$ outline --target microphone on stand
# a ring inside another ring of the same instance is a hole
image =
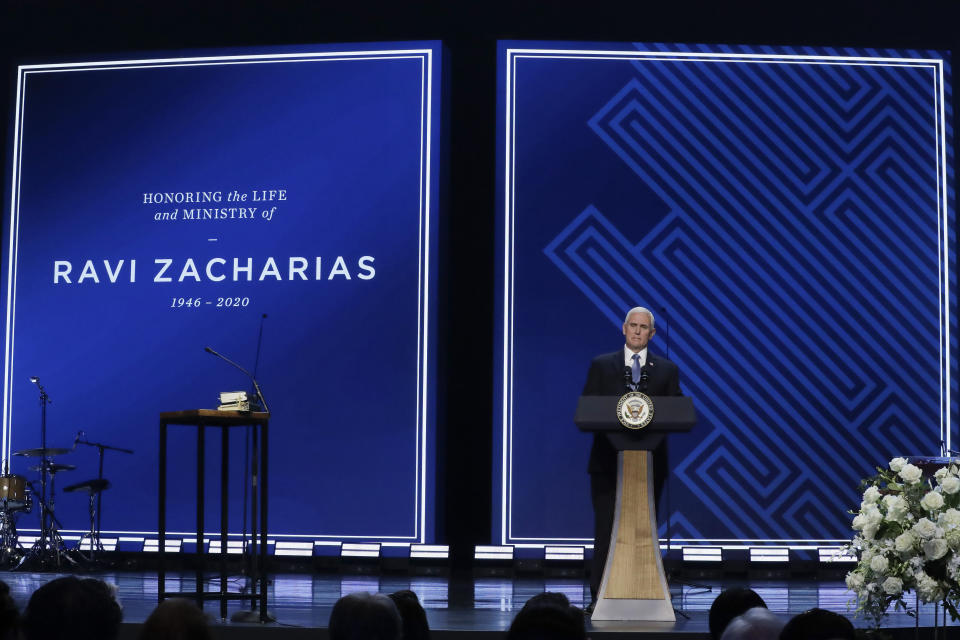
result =
[[[245,374],[252,382],[255,390],[265,413],[269,413],[268,407],[259,385],[257,381],[251,373],[237,363],[209,347],[205,347],[204,350],[209,353],[223,360]]]
[[[52,403],[52,401],[46,393],[44,388],[39,382],[39,376],[30,376],[29,381],[35,385],[39,390],[41,394],[41,399],[46,401],[47,404]]]
[[[639,382],[638,387],[639,391],[646,392],[648,384],[648,375],[646,366],[641,368],[641,373]]]
[[[624,366],[624,383],[626,391],[633,391],[632,370],[630,366]]]

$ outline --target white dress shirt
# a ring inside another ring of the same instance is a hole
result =
[[[634,352],[625,345],[624,348],[624,365],[632,368]],[[647,349],[646,347],[637,353],[640,355],[639,362],[639,366],[641,367],[645,366],[647,355]]]

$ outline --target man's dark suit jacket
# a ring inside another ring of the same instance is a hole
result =
[[[602,395],[619,396],[626,392],[624,381],[624,352],[622,348],[616,352],[598,356],[592,360],[582,395]],[[648,347],[647,361],[644,368],[648,379],[645,393],[650,396],[676,396],[681,395],[677,365],[670,361],[652,354]],[[616,474],[617,466],[617,453],[603,433],[596,433],[594,437],[588,467],[588,473],[603,473]]]

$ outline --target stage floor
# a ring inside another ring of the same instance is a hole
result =
[[[308,629],[312,638],[326,637],[325,629],[333,605],[339,597],[357,591],[390,593],[405,588],[417,593],[425,607],[434,638],[500,635],[527,599],[543,591],[563,592],[574,605],[582,607],[589,601],[589,589],[582,580],[541,578],[413,577],[404,575],[354,576],[334,574],[274,574],[268,595],[268,608],[278,622],[264,626],[216,621],[216,637],[305,637]],[[590,637],[614,635],[624,640],[636,635],[652,640],[658,637],[683,638],[705,638],[708,631],[708,610],[719,591],[734,586],[749,586],[758,592],[772,611],[787,618],[814,607],[832,610],[852,618],[852,609],[848,609],[850,595],[841,581],[790,580],[717,580],[705,582],[712,590],[672,584],[674,604],[689,617],[679,616],[676,623],[587,623]],[[126,625],[122,637],[135,638],[137,629],[157,604],[157,578],[154,572],[103,572],[87,574],[117,585]],[[7,582],[21,611],[33,590],[57,576],[49,573],[0,572],[0,579]],[[167,591],[194,591],[195,581],[193,572],[167,574]],[[901,612],[891,614],[885,627],[913,630],[915,620]],[[920,612],[920,627],[933,627],[935,608],[923,606]],[[246,581],[240,575],[230,579],[229,591],[239,592]],[[208,602],[205,609],[213,618],[218,618],[218,603]],[[219,578],[212,574],[205,589],[219,590]],[[230,603],[229,613],[239,610],[240,604]],[[864,620],[852,619],[857,626],[865,626]]]

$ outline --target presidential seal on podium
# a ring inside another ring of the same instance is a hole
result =
[[[617,407],[617,411],[619,422],[625,427],[629,429],[638,430],[647,426],[651,421],[654,415],[654,406],[651,398],[647,395],[641,392],[632,391],[626,393],[620,397]]]

